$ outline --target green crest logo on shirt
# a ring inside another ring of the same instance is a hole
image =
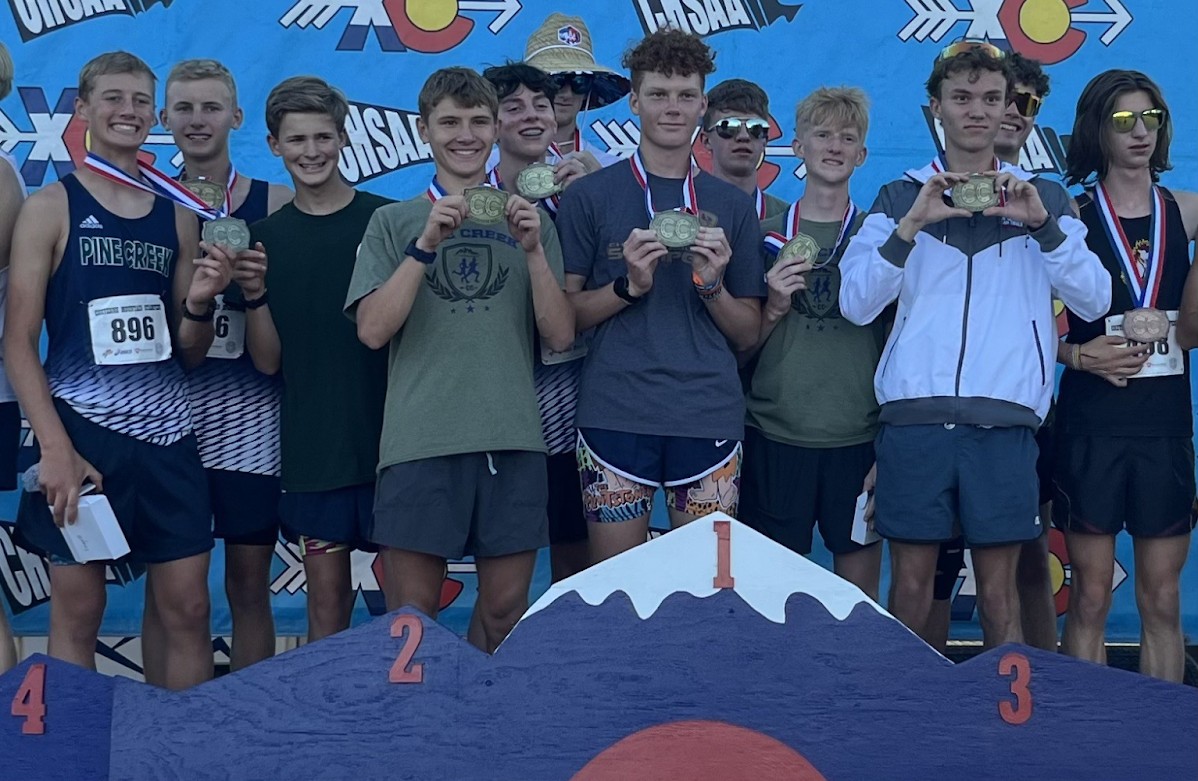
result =
[[[493,262],[491,247],[484,244],[463,243],[451,246],[441,253],[438,265],[431,270],[427,276],[428,283],[436,295],[446,301],[453,303],[464,302],[471,303],[492,298],[502,290],[508,280],[508,270]],[[474,311],[471,306],[466,311]]]

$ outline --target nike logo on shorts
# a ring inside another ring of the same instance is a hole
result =
[[[719,448],[720,447],[724,446],[728,440],[724,439],[726,440],[716,440],[715,443],[715,447]]]

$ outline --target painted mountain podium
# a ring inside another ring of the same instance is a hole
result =
[[[404,610],[185,692],[169,693],[123,679],[112,680],[39,656],[0,679],[0,696],[12,698],[11,716],[0,717],[0,757],[24,779],[576,779],[588,781],[735,779],[977,779],[989,778],[1198,779],[1198,691],[1018,646],[998,648],[957,666],[941,657],[854,587],[728,518],[715,514],[557,584],[531,608],[496,654],[489,658],[422,615]]]

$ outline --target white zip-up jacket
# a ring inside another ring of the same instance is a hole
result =
[[[924,226],[911,245],[896,235],[897,226],[935,170],[931,164],[885,186],[841,260],[840,308],[844,317],[860,326],[870,322],[897,298],[897,316],[875,374],[875,392],[882,407],[880,421],[896,425],[955,423],[984,426],[1039,426],[1048,412],[1054,385],[1057,336],[1052,301],[1054,294],[1079,317],[1092,321],[1108,313],[1112,280],[1099,259],[1086,247],[1086,226],[1072,214],[1068,193],[1059,185],[1005,164],[1002,169],[1034,184],[1049,215],[1048,222],[1032,233],[1021,223],[996,217],[953,218]]]

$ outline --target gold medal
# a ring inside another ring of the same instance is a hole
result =
[[[505,220],[505,207],[508,196],[506,192],[493,187],[480,186],[468,188],[463,192],[468,208],[468,219],[483,224],[497,224]]]
[[[700,226],[699,220],[696,216],[683,211],[670,210],[656,213],[651,222],[649,228],[654,231],[659,241],[669,249],[682,249],[691,246],[697,238]]]
[[[814,263],[819,254],[819,245],[810,235],[798,233],[783,245],[778,252],[777,261],[779,263],[796,257],[803,261]]]
[[[203,178],[194,178],[181,181],[180,184],[202,200],[211,210],[218,211],[224,206],[226,194],[225,187],[212,180]]]
[[[237,218],[226,217],[204,222],[202,230],[202,238],[207,245],[219,245],[233,255],[250,247],[250,232],[245,221]]]
[[[970,174],[967,182],[958,182],[951,190],[952,199],[954,206],[977,213],[1000,203],[994,177],[982,174]]]
[[[1148,344],[1164,340],[1168,337],[1170,324],[1168,316],[1165,312],[1154,308],[1136,308],[1125,313],[1122,327],[1124,336],[1130,340],[1144,344]]]
[[[527,200],[536,201],[550,197],[561,192],[561,186],[554,181],[554,167],[547,163],[534,163],[521,170],[517,175],[516,186],[517,192]]]

